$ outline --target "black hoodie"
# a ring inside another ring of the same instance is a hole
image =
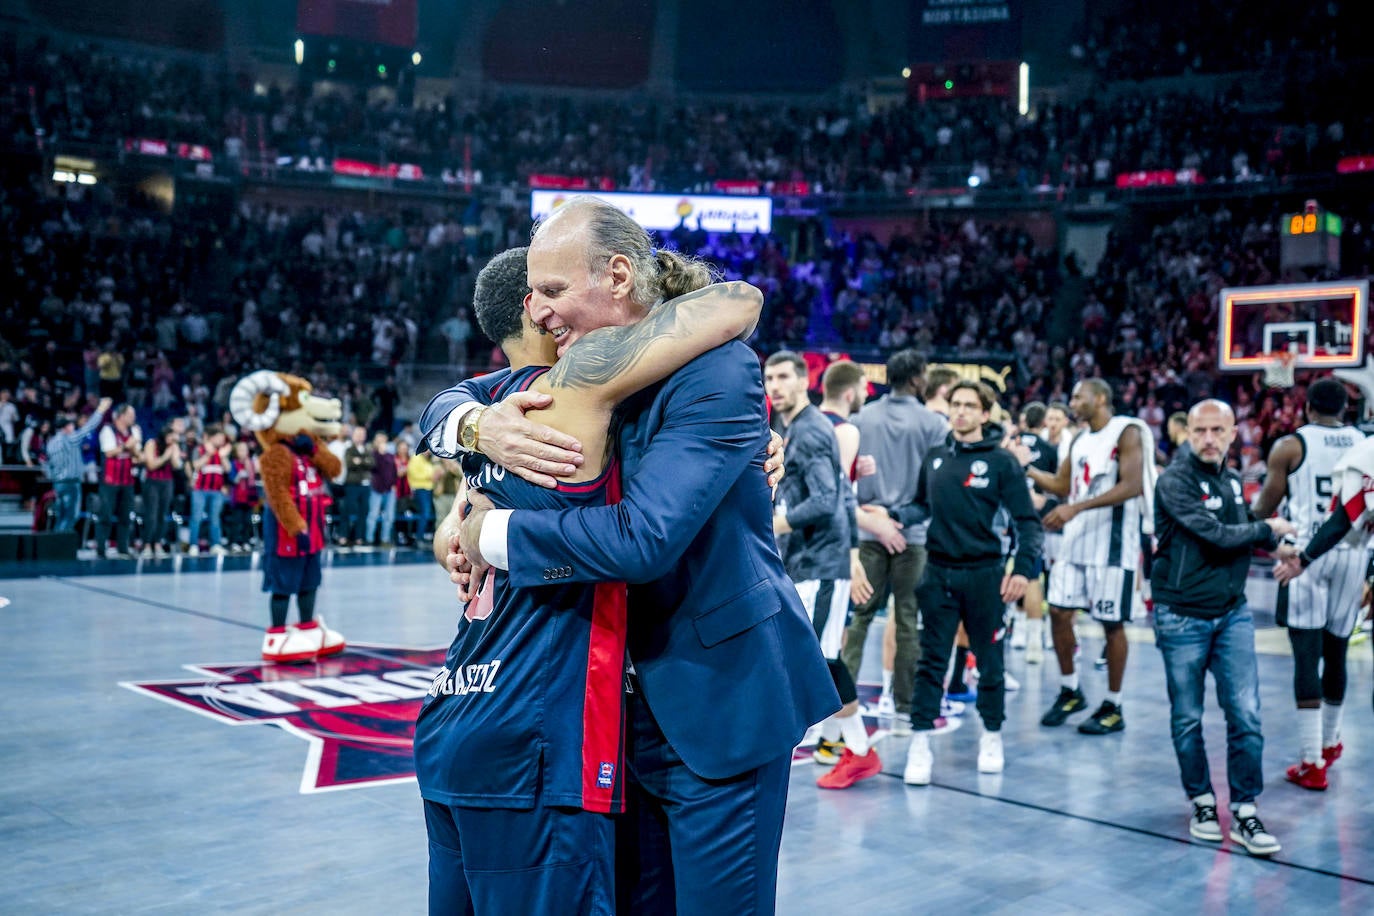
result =
[[[1004,430],[998,424],[984,426],[984,439],[974,443],[958,442],[951,433],[942,445],[924,456],[915,502],[897,514],[904,525],[914,523],[927,516],[931,519],[927,545],[929,561],[938,565],[962,567],[990,564],[1002,558],[1002,538],[994,523],[999,507],[1006,507],[1016,529],[1016,554],[1013,572],[1029,578],[1034,571],[1043,543],[1043,529],[1027,489],[1025,472],[1014,456],[1000,447]]]

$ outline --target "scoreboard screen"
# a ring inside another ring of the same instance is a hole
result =
[[[1296,368],[1338,368],[1364,365],[1364,335],[1368,319],[1368,280],[1226,288],[1220,294],[1219,370],[1228,371],[1255,371],[1272,362],[1280,352],[1294,355]]]

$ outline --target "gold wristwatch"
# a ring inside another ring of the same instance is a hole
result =
[[[479,443],[478,428],[482,415],[487,408],[483,406],[479,406],[468,411],[461,421],[458,436],[459,445],[464,451],[477,452]]]

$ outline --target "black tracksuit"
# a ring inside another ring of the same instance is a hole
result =
[[[1002,639],[1005,633],[1004,608],[1000,593],[1005,567],[1001,536],[993,523],[1000,507],[1008,509],[1016,530],[1016,552],[1012,573],[1029,578],[1035,571],[1043,541],[1042,524],[1031,502],[1024,471],[1013,455],[1000,447],[1002,427],[990,423],[978,443],[962,443],[951,437],[924,458],[915,504],[900,514],[904,523],[928,513],[931,520],[927,544],[928,562],[917,592],[923,620],[921,660],[917,672],[912,707],[913,729],[930,730],[939,714],[944,676],[959,623],[963,621],[980,673],[977,707],[987,731],[999,731],[1004,718],[1004,665]]]

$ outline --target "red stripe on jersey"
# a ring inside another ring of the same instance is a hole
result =
[[[583,720],[582,767],[582,808],[603,813],[618,813],[624,810],[623,795],[616,788],[623,780],[624,724],[624,698],[627,610],[627,588],[625,584],[604,582],[596,584],[588,651]],[[607,484],[607,503],[619,502],[621,495],[619,468],[613,462]]]
[[[194,489],[204,491],[219,491],[224,487],[226,478],[223,470],[213,471],[206,471],[206,467],[223,467],[219,464],[220,460],[216,452],[212,452],[204,446],[199,446],[197,454],[201,457],[210,456],[208,461],[197,474],[194,483]]]
[[[122,451],[117,457],[105,457],[103,465],[103,482],[108,485],[123,486],[130,486],[134,485],[132,456]],[[122,450],[131,437],[129,433],[121,433],[117,427],[111,426],[118,447]]]
[[[1343,508],[1352,525],[1361,517],[1365,510],[1366,503],[1365,496],[1365,492],[1361,491],[1345,503]],[[1338,500],[1339,496],[1333,499]]]

